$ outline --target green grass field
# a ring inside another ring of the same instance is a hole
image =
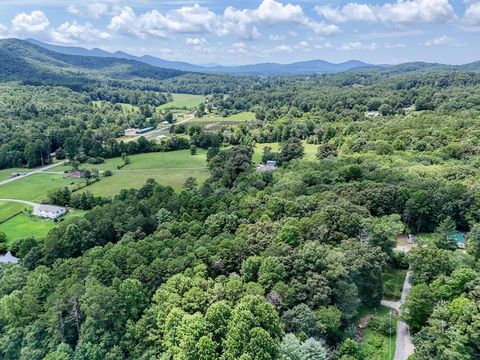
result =
[[[45,199],[48,191],[57,188],[68,186],[73,182],[79,182],[79,180],[71,180],[63,178],[63,176],[59,174],[35,174],[0,186],[0,198],[28,200],[36,202],[39,202]]]
[[[6,169],[0,170],[0,180],[4,180],[10,178],[11,174],[17,172],[27,172],[32,170],[33,169],[21,168],[8,168],[10,169]]]
[[[79,191],[89,191],[96,195],[110,197],[118,194],[123,189],[139,188],[144,185],[148,179],[155,179],[160,185],[171,186],[176,190],[181,190],[185,182],[188,177],[195,177],[200,185],[210,176],[207,167],[198,169],[157,169],[135,170],[118,171],[111,177],[102,180]]]
[[[0,223],[8,219],[24,210],[26,208],[28,208],[28,206],[20,203],[6,202],[0,202]]]
[[[18,215],[0,225],[0,230],[7,235],[7,245],[10,246],[15,240],[31,237],[41,238],[47,235],[50,229],[55,228],[56,223],[51,220],[44,220],[24,213]]]
[[[260,164],[263,153],[263,149],[268,146],[272,148],[272,150],[277,152],[280,151],[280,143],[257,143],[254,150],[253,160],[256,164]],[[303,159],[308,160],[315,160],[318,147],[318,145],[314,144],[309,144],[305,142],[307,141],[302,141],[304,148],[305,153]]]
[[[201,118],[195,118],[190,121],[194,122],[202,122],[223,121],[250,121],[255,120],[255,113],[251,112],[244,112],[236,114],[225,117],[209,116],[205,116]]]
[[[197,155],[191,155],[189,150],[184,150],[133,155],[128,157],[130,158],[130,164],[120,170],[116,170],[116,159],[108,159],[104,165],[106,168],[110,163],[110,167],[113,171],[113,176],[105,178],[81,191],[89,191],[97,195],[108,196],[113,196],[119,193],[121,189],[139,188],[144,185],[147,180],[151,178],[163,185],[169,185],[178,190],[182,188],[186,179],[191,176],[196,178],[199,184],[205,181],[209,175],[206,162],[206,150],[199,149]]]
[[[158,110],[169,109],[191,109],[195,107],[205,100],[205,97],[201,95],[196,95],[186,94],[172,93],[173,101],[170,102],[157,107]]]
[[[10,246],[14,241],[30,237],[39,238],[45,237],[50,230],[58,225],[58,223],[52,220],[42,219],[23,212],[9,220],[0,224],[0,231],[6,234],[7,238],[7,245]],[[77,216],[82,216],[87,212],[79,210],[73,210],[66,215],[63,219],[66,219]]]
[[[406,274],[408,270],[400,269],[391,269],[387,271],[382,275],[384,286],[384,299],[396,301],[400,300],[401,295]]]

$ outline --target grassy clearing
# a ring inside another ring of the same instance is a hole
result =
[[[144,185],[148,179],[155,179],[160,185],[171,186],[176,190],[181,190],[185,182],[188,177],[195,177],[200,185],[209,177],[209,170],[206,168],[188,169],[177,169],[173,168],[169,169],[145,169],[116,171],[112,177],[106,178],[80,191],[89,191],[96,195],[110,197],[118,194],[123,189],[139,188]]]
[[[10,218],[24,210],[25,208],[29,207],[23,204],[10,202],[0,202],[0,223]]]
[[[398,301],[400,299],[407,270],[401,269],[391,269],[382,275],[383,279],[384,287],[384,298],[388,300]]]
[[[46,198],[48,191],[57,188],[68,186],[73,183],[78,183],[79,180],[71,180],[63,178],[63,176],[58,174],[35,174],[0,186],[0,198],[8,198],[26,200],[37,202],[40,202]]]
[[[197,106],[201,103],[205,101],[205,97],[201,95],[196,95],[186,94],[172,93],[173,101],[162,105],[156,108],[159,110],[168,109],[189,109],[193,108]]]
[[[15,240],[31,237],[41,238],[46,236],[49,231],[56,226],[56,223],[51,220],[44,220],[24,213],[18,215],[0,225],[0,230],[6,234],[7,238],[7,246],[10,246]]]
[[[151,178],[163,185],[168,185],[174,187],[177,191],[182,188],[186,179],[191,176],[196,178],[199,184],[206,180],[209,175],[206,162],[206,150],[199,149],[197,155],[191,155],[189,150],[184,150],[133,155],[128,157],[130,158],[130,164],[120,170],[116,170],[115,162],[111,159],[101,165],[112,164],[113,176],[105,178],[81,191],[89,191],[97,195],[108,196],[113,196],[119,193],[123,189],[138,188],[144,185],[147,180]]]
[[[6,169],[0,170],[0,180],[4,180],[10,178],[11,174],[17,172],[28,172],[32,170],[33,169],[21,168],[8,168],[10,169]]]
[[[0,230],[7,235],[7,246],[10,246],[14,241],[30,237],[38,238],[42,238],[46,236],[50,230],[57,226],[59,223],[52,220],[43,219],[36,217],[24,212],[23,212],[0,225]],[[61,219],[66,219],[77,216],[82,216],[87,212],[79,210],[73,210]]]
[[[257,164],[261,162],[264,147],[271,147],[273,151],[280,152],[280,143],[257,143],[254,150],[253,161]],[[304,148],[305,153],[303,159],[308,160],[315,160],[318,147],[318,145],[314,144],[309,144],[305,141],[302,141]]]
[[[117,169],[117,166],[123,164],[123,160],[119,157],[117,158],[107,159],[106,158],[104,163],[100,164],[91,164],[85,163],[80,165],[80,168],[83,169],[91,170],[95,169],[99,171],[112,170]],[[62,172],[69,171],[73,168],[72,167],[68,165],[62,165],[57,167],[56,168],[55,166],[54,171]]]
[[[251,121],[255,120],[255,113],[251,112],[244,112],[236,114],[225,117],[215,116],[205,116],[201,118],[195,118],[190,121],[194,122],[205,122],[226,121]]]
[[[435,244],[438,240],[438,234],[434,233],[420,233],[415,235],[415,242],[418,244]]]
[[[380,306],[378,309],[364,308],[359,309],[359,315],[357,315],[357,322],[363,317],[373,313],[374,317],[386,318],[390,329],[392,329],[392,335],[385,334],[373,329],[372,320],[363,332],[363,339],[360,344],[360,347],[365,359],[379,360],[383,360],[387,359],[390,360],[394,358],[396,343],[396,337],[395,330],[397,325],[398,317],[390,317],[390,309],[384,306]]]

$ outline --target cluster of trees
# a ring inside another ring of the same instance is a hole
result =
[[[325,358],[345,338],[344,330],[348,328],[361,305],[377,306],[382,296],[382,270],[390,257],[376,245],[391,249],[392,238],[383,239],[372,231],[372,244],[363,243],[356,237],[373,219],[367,209],[339,196],[310,193],[314,186],[307,186],[301,194],[276,187],[275,182],[252,170],[252,147],[239,146],[228,149],[209,151],[210,180],[201,188],[191,181],[183,192],[175,193],[173,189],[149,182],[139,190],[125,190],[111,201],[94,208],[84,217],[64,221],[43,240],[25,239],[15,243],[13,249],[23,264],[2,266],[0,288],[0,352],[4,359],[37,359],[58,357],[86,359],[145,358],[159,357],[197,359],[232,359]]]

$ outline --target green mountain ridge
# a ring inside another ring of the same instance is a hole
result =
[[[26,41],[15,39],[0,40],[0,76],[5,81],[20,81],[31,84],[40,84],[65,85],[71,87],[84,83],[90,83],[108,79],[129,80],[141,79],[156,80],[163,80],[186,74],[181,71],[156,67],[133,60],[61,54],[43,48]]]

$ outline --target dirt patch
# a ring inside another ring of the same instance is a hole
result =
[[[371,314],[368,314],[360,319],[358,326],[359,330],[357,334],[357,336],[359,340],[363,339],[363,338],[365,334],[365,330],[368,325],[370,321],[373,317],[375,315]]]

